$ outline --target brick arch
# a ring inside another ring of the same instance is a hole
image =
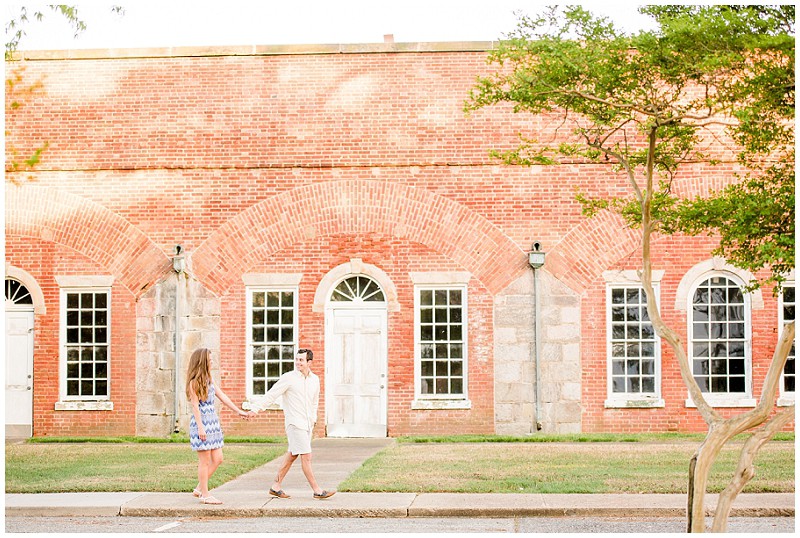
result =
[[[89,200],[62,191],[29,184],[19,185],[7,185],[5,193],[6,234],[33,237],[66,246],[80,253],[103,267],[133,294],[136,298],[152,283],[171,269],[170,259],[142,232],[123,218],[104,207]]]
[[[623,258],[631,254],[641,243],[641,231],[626,227],[620,216],[609,211],[605,211],[591,218],[585,219],[568,233],[551,251],[547,252],[545,269],[576,292],[581,293],[595,280],[597,276]]]
[[[377,233],[405,239],[425,245],[459,263],[483,283],[495,295],[527,269],[527,258],[524,252],[494,224],[468,208],[427,190],[392,182],[345,180],[308,185],[277,195],[246,210],[226,223],[206,240],[192,255],[192,271],[195,277],[221,295],[256,263],[274,253],[310,238],[335,234]]]

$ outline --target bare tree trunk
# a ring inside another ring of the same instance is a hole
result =
[[[745,443],[742,449],[737,469],[731,481],[721,494],[715,512],[711,532],[727,532],[727,524],[733,502],[746,485],[755,475],[754,460],[760,448],[785,426],[788,422],[794,418],[794,405],[784,409],[773,417],[760,431],[753,434]]]
[[[711,468],[724,445],[734,436],[763,423],[773,409],[779,380],[794,337],[794,322],[788,324],[777,346],[763,387],[761,400],[753,410],[724,420],[706,400],[694,377],[687,353],[679,336],[661,318],[652,283],[651,242],[653,227],[651,208],[655,151],[658,124],[650,128],[648,135],[649,147],[646,169],[646,189],[640,190],[635,180],[633,169],[628,163],[623,163],[642,207],[642,253],[643,269],[641,273],[642,284],[647,298],[647,311],[656,333],[670,345],[674,352],[680,368],[681,376],[697,409],[709,427],[708,434],[690,461],[687,507],[687,532],[705,532],[705,495]],[[730,499],[723,501],[731,504],[740,490],[731,485]],[[753,442],[752,458],[767,439],[760,443]]]

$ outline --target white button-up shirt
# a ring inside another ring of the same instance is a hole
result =
[[[320,388],[320,382],[318,376],[311,371],[306,377],[298,370],[293,370],[282,375],[279,379],[265,395],[251,400],[250,405],[251,409],[258,412],[272,405],[279,397],[283,396],[282,406],[284,413],[286,426],[291,425],[306,431],[311,431],[317,419]]]

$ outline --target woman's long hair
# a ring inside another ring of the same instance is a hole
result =
[[[196,394],[200,400],[205,400],[208,396],[208,386],[211,382],[210,367],[210,350],[206,348],[199,348],[193,352],[189,363],[186,382],[186,392],[187,398],[191,399],[192,394]]]

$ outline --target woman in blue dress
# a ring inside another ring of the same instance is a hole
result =
[[[215,407],[215,397],[232,410],[244,418],[249,418],[248,413],[236,406],[220,388],[215,388],[211,376],[211,352],[205,348],[199,348],[192,354],[189,364],[186,383],[186,394],[191,403],[192,411],[189,433],[191,448],[198,453],[198,485],[192,493],[204,504],[221,504],[223,503],[208,493],[208,481],[223,460],[222,448],[224,444],[223,433]]]

